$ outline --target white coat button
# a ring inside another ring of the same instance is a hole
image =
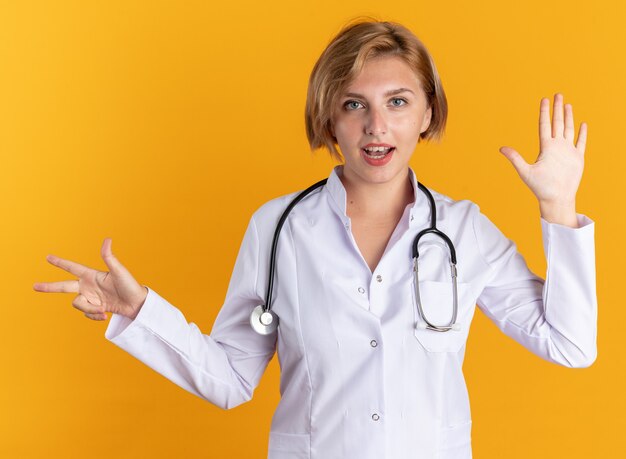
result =
[[[377,414],[375,412],[372,416],[372,418],[374,421],[378,421],[380,418],[381,417]]]
[[[376,340],[371,340],[370,344],[372,348],[373,347],[377,347],[377,345],[378,345]]]
[[[381,283],[382,281],[382,277],[381,275],[377,275],[376,279],[377,281],[377,282]]]
[[[365,291],[366,290],[362,287],[359,287],[358,290],[359,293],[363,294]]]

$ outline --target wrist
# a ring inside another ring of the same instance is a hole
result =
[[[137,304],[139,304],[137,306],[133,307],[133,312],[128,316],[130,319],[135,320],[141,309],[146,299],[149,292],[149,290],[146,286],[142,286],[143,291]]]
[[[540,213],[542,218],[548,222],[570,227],[574,228],[578,228],[578,221],[575,208],[575,201],[567,202],[557,202],[539,201]]]

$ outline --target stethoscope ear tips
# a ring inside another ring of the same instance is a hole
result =
[[[276,314],[271,311],[266,311],[263,304],[255,307],[250,316],[250,322],[253,329],[258,333],[262,335],[269,335],[276,331],[278,326],[278,318]]]
[[[417,325],[417,329],[422,330],[426,330],[427,328],[427,324],[423,322],[419,322]]]
[[[452,328],[452,330],[456,331],[460,331],[461,329],[461,328],[460,324],[456,323],[454,323],[451,328]]]

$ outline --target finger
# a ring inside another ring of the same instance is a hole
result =
[[[52,255],[48,255],[46,258],[48,262],[78,277],[80,277],[84,271],[88,270],[90,269],[78,263],[68,260]]]
[[[575,136],[574,124],[573,109],[571,104],[564,104],[565,118],[565,128],[564,135],[565,139],[573,141]]]
[[[75,293],[79,291],[79,285],[78,281],[74,280],[65,281],[42,283],[35,283],[33,287],[35,291],[43,292],[48,293]]]
[[[522,179],[527,176],[527,171],[530,166],[522,157],[517,151],[510,147],[501,147],[499,151],[510,161]]]
[[[540,141],[550,139],[552,134],[551,131],[551,125],[549,116],[550,114],[550,108],[549,106],[550,102],[548,98],[542,98],[540,104],[539,130]]]
[[[107,315],[103,313],[101,314],[97,314],[85,313],[84,315],[89,318],[93,320],[102,321],[107,319]]]
[[[556,93],[554,97],[553,113],[552,126],[552,136],[556,138],[557,137],[562,137],[564,128],[563,117],[563,97],[560,93]]]
[[[102,314],[106,311],[103,306],[99,304],[94,304],[90,302],[85,296],[81,295],[77,295],[72,302],[72,306],[81,311],[85,313],[96,314]]]
[[[126,274],[131,275],[128,271],[119,261],[112,252],[112,242],[111,238],[106,238],[103,243],[101,251],[101,255],[110,272],[118,275],[122,274]]]
[[[580,151],[580,152],[584,154],[586,146],[587,134],[587,124],[583,122],[580,127],[579,131],[578,138],[576,145],[576,149]]]

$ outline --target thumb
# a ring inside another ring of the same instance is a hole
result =
[[[101,256],[109,270],[113,274],[121,274],[127,272],[126,268],[122,265],[112,252],[111,246],[112,246],[112,238],[105,238],[101,250]]]
[[[528,169],[530,166],[515,149],[510,147],[504,146],[499,149],[499,150],[512,164],[521,178],[526,177],[528,173]]]

